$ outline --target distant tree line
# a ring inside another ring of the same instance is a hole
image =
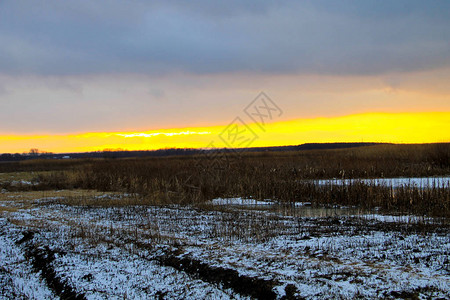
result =
[[[338,149],[359,147],[366,146],[378,145],[383,143],[308,143],[306,144],[287,146],[259,147],[236,149],[225,149],[227,148],[213,149],[173,148],[154,150],[129,151],[118,149],[106,149],[101,151],[78,153],[56,153],[47,152],[34,148],[27,153],[21,153],[9,154],[11,153],[0,154],[0,161],[20,161],[32,159],[51,159],[84,158],[118,158],[141,157],[152,157],[175,156],[201,154],[210,151],[217,151],[226,152],[234,150],[241,152],[264,152],[268,151],[272,152],[283,151],[289,151],[312,150],[319,149],[323,150],[330,149]]]

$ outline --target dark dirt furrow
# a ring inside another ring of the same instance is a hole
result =
[[[23,233],[23,238],[16,243],[20,244],[24,244],[26,257],[31,260],[33,268],[36,272],[40,272],[48,287],[58,296],[62,299],[72,300],[82,300],[87,299],[83,293],[78,293],[65,281],[59,277],[51,264],[55,258],[55,252],[48,247],[38,247],[31,242],[35,233],[31,231],[27,231]]]
[[[277,285],[277,281],[242,275],[237,270],[220,267],[211,266],[198,260],[193,259],[189,257],[178,257],[173,253],[169,253],[156,259],[163,265],[172,267],[177,270],[185,272],[190,275],[197,277],[206,282],[222,285],[225,288],[230,288],[237,293],[242,295],[249,296],[256,299],[276,299],[277,295],[272,289]],[[286,295],[281,299],[301,299],[294,296],[297,290],[290,287],[286,289]]]

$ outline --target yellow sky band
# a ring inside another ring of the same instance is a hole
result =
[[[58,153],[100,151],[108,149],[141,150],[150,150],[166,148],[204,148],[212,143],[216,147],[234,146],[238,147],[249,146],[273,146],[292,145],[315,142],[361,142],[421,143],[444,142],[450,142],[450,112],[418,112],[416,113],[366,113],[327,118],[301,119],[264,124],[264,131],[255,124],[247,123],[254,134],[246,135],[253,138],[251,144],[246,143],[240,144],[230,138],[226,130],[228,125],[204,127],[167,129],[142,132],[106,132],[71,134],[16,135],[0,134],[0,153],[20,153],[27,152],[32,148]]]

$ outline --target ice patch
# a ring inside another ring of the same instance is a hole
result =
[[[420,177],[416,178],[387,178],[365,179],[334,179],[314,180],[313,182],[319,185],[345,185],[354,184],[359,182],[370,185],[383,186],[398,188],[400,187],[409,186],[421,188],[446,187],[447,189],[450,185],[450,177]]]
[[[273,201],[267,200],[262,201],[262,200],[249,199],[241,198],[216,198],[210,202],[214,205],[228,205],[245,206],[249,206],[268,205],[272,205],[277,204]]]

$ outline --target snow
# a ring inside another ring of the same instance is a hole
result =
[[[266,200],[265,201],[252,199],[238,198],[216,198],[210,202],[214,205],[230,205],[251,206],[268,205],[272,205],[276,204],[274,201]]]
[[[0,224],[1,225],[0,234],[0,298],[4,297],[12,299],[15,298],[42,299],[57,299],[37,273],[34,272],[30,263],[24,256],[23,250],[17,246],[15,242],[9,235],[13,234],[20,235],[18,231],[6,226],[5,221],[0,217]]]
[[[10,184],[12,186],[30,186],[35,184],[30,181],[20,180],[13,180],[15,181],[11,181]]]
[[[314,180],[314,183],[321,185],[347,185],[356,183],[361,182],[365,184],[374,185],[379,185],[397,188],[404,186],[412,186],[420,188],[445,187],[449,188],[450,184],[450,177],[420,177],[416,178],[387,178],[365,179],[334,179],[318,180]]]
[[[418,216],[410,215],[391,215],[371,214],[364,214],[359,216],[362,218],[371,219],[376,220],[381,222],[396,223],[434,223],[432,222],[436,220],[434,218]]]
[[[55,261],[55,270],[65,278],[69,278],[78,291],[84,292],[88,299],[140,299],[157,298],[160,294],[170,299],[212,299],[231,298],[228,294],[211,285],[199,280],[192,279],[186,274],[179,272],[169,267],[163,267],[154,262],[130,253],[121,249],[110,250],[100,245],[94,248],[78,247],[73,254],[62,256]]]
[[[212,209],[204,209],[188,206],[149,206],[89,207],[61,205],[54,201],[34,201],[34,206],[0,213],[0,297],[13,298],[51,299],[55,297],[24,256],[23,246],[14,243],[22,237],[21,232],[29,227],[37,231],[32,244],[49,247],[57,253],[52,265],[59,277],[67,282],[79,293],[84,293],[88,299],[144,299],[161,297],[180,299],[244,299],[248,298],[218,284],[204,281],[194,276],[159,263],[157,258],[175,250],[179,257],[186,257],[206,263],[210,266],[236,270],[240,275],[275,281],[274,290],[280,298],[286,294],[287,285],[295,287],[299,296],[311,299],[320,298],[389,298],[392,291],[416,293],[421,298],[447,297],[450,289],[450,236],[447,227],[440,231],[420,232],[396,229],[395,224],[413,227],[421,219],[416,216],[389,216],[378,214],[319,216],[286,215],[274,209],[249,210],[248,206],[272,207],[277,206],[275,201],[237,198],[219,198],[211,200]],[[18,206],[20,199],[0,200],[1,205],[9,207],[14,200]],[[295,209],[308,211],[312,208],[305,203]],[[224,205],[233,206],[229,211],[220,208]]]
[[[295,202],[295,207],[300,207],[311,206],[311,202]]]

